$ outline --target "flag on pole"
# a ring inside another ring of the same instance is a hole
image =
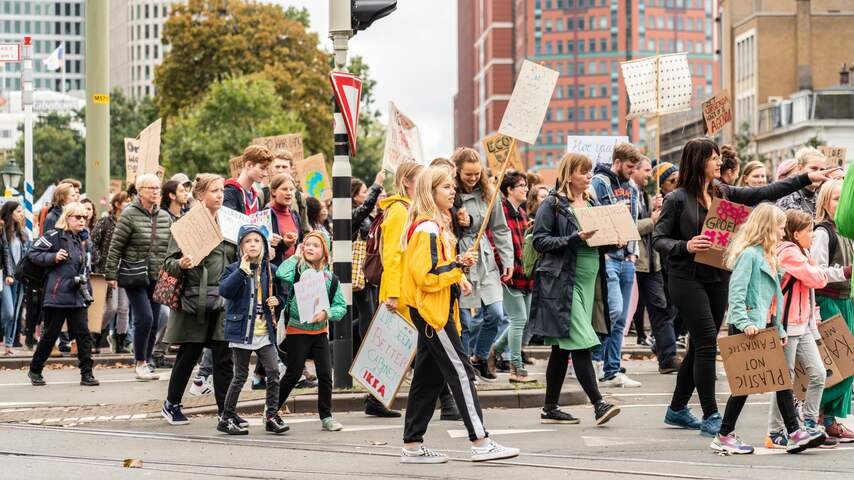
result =
[[[43,65],[45,66],[46,70],[53,71],[59,70],[63,66],[64,60],[64,44],[62,44],[54,50],[47,58],[43,60]]]

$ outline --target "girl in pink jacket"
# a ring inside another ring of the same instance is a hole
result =
[[[778,244],[775,254],[785,274],[781,283],[784,300],[783,317],[782,321],[789,339],[784,349],[790,371],[793,376],[796,359],[802,364],[809,379],[802,410],[805,429],[812,430],[818,429],[819,407],[826,379],[825,368],[818,347],[821,341],[817,328],[816,320],[818,316],[815,303],[814,289],[825,288],[828,278],[823,269],[810,259],[807,252],[812,243],[813,223],[811,215],[799,210],[787,210],[784,241]],[[786,448],[787,440],[782,417],[772,397],[769,419],[769,433],[765,443],[766,448]],[[836,441],[828,437],[823,448],[836,447]]]

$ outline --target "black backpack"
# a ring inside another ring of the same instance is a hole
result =
[[[838,238],[835,229],[831,223],[826,221],[815,226],[816,229],[821,228],[827,231],[828,239],[828,263],[830,266],[838,247]]]
[[[47,278],[47,268],[35,264],[30,258],[31,249],[19,262],[16,266],[14,274],[14,278],[18,281],[22,282],[29,288],[38,289],[43,288]],[[60,234],[59,239],[60,244],[63,240]],[[50,250],[57,251],[63,247],[58,248]]]

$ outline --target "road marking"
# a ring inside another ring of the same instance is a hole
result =
[[[669,397],[673,395],[673,392],[664,392],[662,393],[609,393],[606,395],[613,397],[645,397],[662,396]],[[731,392],[716,392],[716,396],[729,396]]]
[[[652,439],[648,438],[638,439],[628,439],[624,437],[603,437],[583,436],[581,437],[587,446],[592,447],[604,447],[626,445],[650,443],[665,443],[677,441],[681,441],[681,439]]]
[[[557,430],[554,429],[508,429],[498,430],[488,429],[489,436],[531,433],[552,432]],[[450,438],[468,438],[468,430],[449,429],[448,432]]]
[[[316,418],[301,418],[289,419],[286,415],[282,418],[284,422],[289,425],[296,424],[314,422],[319,422],[320,420]],[[264,419],[256,417],[257,418],[250,418],[246,419],[250,426],[264,426]]]
[[[0,407],[16,407],[27,406],[48,405],[52,405],[56,402],[0,402]],[[25,384],[28,385],[30,384]]]
[[[395,429],[399,429],[404,427],[404,425],[401,424],[397,425],[371,425],[352,427],[345,427],[340,431],[347,432],[372,431],[386,430]]]
[[[100,384],[119,383],[144,383],[134,379],[109,379],[105,380],[100,380]],[[47,386],[58,385],[79,385],[79,379],[74,381],[49,381]],[[30,386],[31,382],[18,382],[14,383],[0,383],[0,387],[25,386]],[[159,374],[161,378],[156,381],[144,382],[147,383],[160,382],[169,380],[170,373]]]

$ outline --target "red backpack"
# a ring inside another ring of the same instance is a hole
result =
[[[383,272],[382,255],[381,249],[382,247],[382,232],[381,227],[384,220],[386,212],[396,203],[405,203],[401,199],[390,204],[384,211],[373,220],[369,228],[366,244],[366,253],[364,263],[364,273],[366,281],[379,286]]]

